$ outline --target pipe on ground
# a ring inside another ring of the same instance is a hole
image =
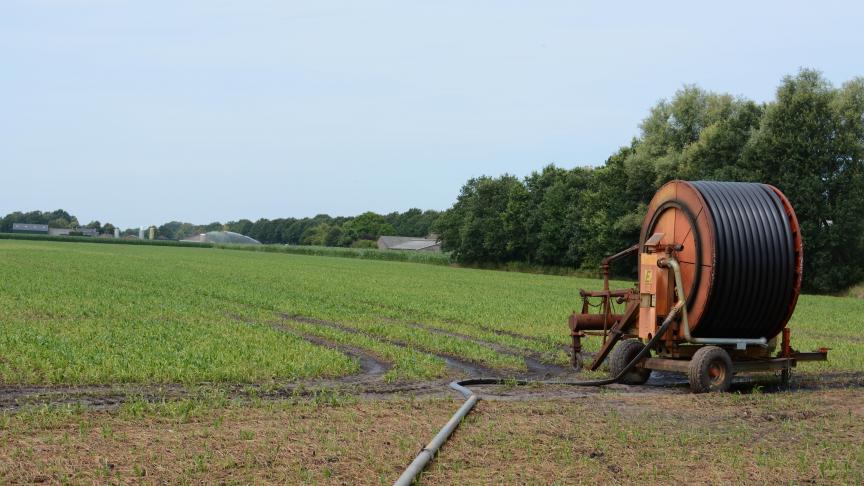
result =
[[[466,387],[472,385],[521,385],[536,384],[582,386],[602,386],[612,384],[618,381],[650,352],[651,347],[664,335],[685,303],[681,301],[672,308],[656,333],[640,352],[615,376],[607,379],[573,382],[551,381],[514,380],[495,378],[475,378],[452,382],[449,386],[463,395],[467,399],[435,436],[420,452],[393,485],[396,486],[410,486],[456,429],[460,423],[474,407],[479,400],[479,396]]]

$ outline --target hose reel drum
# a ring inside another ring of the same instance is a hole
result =
[[[625,354],[640,350],[635,344],[615,347],[622,338],[655,343],[655,357],[644,360],[641,375],[646,381],[651,369],[694,372],[688,368],[697,361],[714,369],[710,374],[721,376],[724,382],[715,385],[725,389],[735,371],[758,365],[784,370],[784,380],[797,360],[826,359],[826,353],[798,353],[793,357],[786,326],[794,310],[801,288],[803,261],[803,245],[798,222],[791,204],[778,188],[765,184],[705,181],[672,181],[661,187],[651,200],[644,219],[638,244],[603,260],[604,287],[602,291],[580,291],[583,300],[582,313],[570,315],[570,325],[574,354],[574,366],[581,367],[581,339],[589,334],[602,335],[603,344],[589,368],[596,369],[613,352],[610,363],[627,363]],[[635,289],[610,290],[608,286],[610,262],[637,253],[639,283]],[[658,340],[652,340],[661,324],[675,308],[675,324]],[[782,333],[783,347],[778,357],[772,358],[767,343]],[[601,298],[600,313],[591,314],[589,300]],[[704,386],[694,386],[691,375],[691,386],[697,391],[711,391]],[[622,313],[615,313],[616,303],[625,305]]]

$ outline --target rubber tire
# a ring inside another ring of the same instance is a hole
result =
[[[692,359],[689,364],[688,373],[688,378],[691,390],[695,393],[718,392],[724,392],[728,390],[731,384],[733,373],[733,365],[729,354],[722,348],[715,346],[705,346],[696,351]],[[723,375],[717,377],[711,377],[711,368],[717,366]]]
[[[611,377],[617,376],[645,346],[639,339],[628,339],[617,344],[611,352],[608,358],[610,374]],[[622,376],[618,382],[629,385],[641,385],[648,381],[652,370],[643,368],[636,368],[634,367]]]

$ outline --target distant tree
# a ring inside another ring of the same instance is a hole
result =
[[[341,227],[335,224],[329,229],[326,235],[323,242],[324,246],[338,246],[342,240],[343,236],[343,232]]]
[[[326,243],[328,235],[333,227],[328,223],[321,223],[317,225],[309,227],[303,238],[302,244],[307,245],[324,246]]]
[[[388,222],[384,216],[371,212],[366,212],[350,220],[345,222],[342,227],[343,235],[343,242],[349,241],[352,243],[357,240],[376,240],[382,235],[391,235],[396,232],[395,228]]]
[[[218,231],[222,231],[223,229],[223,224],[220,222],[216,221],[203,226],[202,231],[204,233]]]
[[[226,225],[228,230],[240,234],[246,235],[248,236],[254,223],[247,219],[242,219],[238,221],[229,221]]]
[[[174,240],[177,239],[181,239],[191,235],[188,234],[181,234],[181,229],[184,225],[188,225],[188,223],[184,223],[177,221],[172,221],[157,227],[157,234],[166,238]]]
[[[93,220],[95,221],[92,221],[86,225],[85,224],[85,228],[90,229],[94,229],[100,232],[101,234],[102,230],[102,224],[97,220]]]
[[[522,240],[524,233],[516,224],[523,213],[519,203],[525,195],[525,188],[518,179],[510,175],[505,175],[498,178],[481,177],[469,180],[463,187],[453,207],[442,215],[436,226],[445,249],[451,250],[459,260],[470,263],[485,262],[498,263],[518,259],[523,256],[519,251],[526,246]]]
[[[402,236],[413,236],[420,237],[427,236],[431,231],[431,227],[439,215],[439,211],[423,211],[417,208],[412,208],[402,213],[396,212],[390,213],[385,216],[386,221],[393,226],[395,233]]]
[[[57,228],[66,229],[74,227],[69,220],[64,218],[60,217],[48,221],[49,227],[53,228]]]
[[[305,237],[309,235],[311,230],[316,226],[323,223],[332,224],[334,220],[328,215],[324,214],[320,214],[312,218],[303,218],[298,220],[292,219],[285,220],[282,230],[282,242],[295,245],[301,244]]]
[[[805,246],[804,282],[807,289],[823,292],[836,291],[864,280],[864,217],[864,96],[864,79],[858,78],[847,83],[839,90],[832,87],[817,71],[803,70],[796,76],[786,77],[777,92],[777,101],[767,107],[760,126],[749,142],[746,154],[747,167],[756,172],[758,180],[776,185],[790,198],[800,222]]]
[[[265,218],[261,218],[254,222],[251,228],[250,228],[248,236],[257,240],[263,243],[267,243],[269,239],[269,220]]]

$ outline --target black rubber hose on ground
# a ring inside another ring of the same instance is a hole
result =
[[[602,386],[616,383],[629,371],[648,355],[651,349],[665,334],[685,302],[678,302],[671,310],[656,333],[632,360],[615,376],[607,379],[572,382],[568,381],[517,380],[495,378],[472,378],[451,382],[449,387],[459,392],[467,399],[463,404],[445,425],[427,445],[420,452],[397,480],[393,486],[410,486],[443,444],[444,444],[461,421],[473,408],[480,399],[468,386],[477,385],[527,385],[534,384],[580,386]]]

